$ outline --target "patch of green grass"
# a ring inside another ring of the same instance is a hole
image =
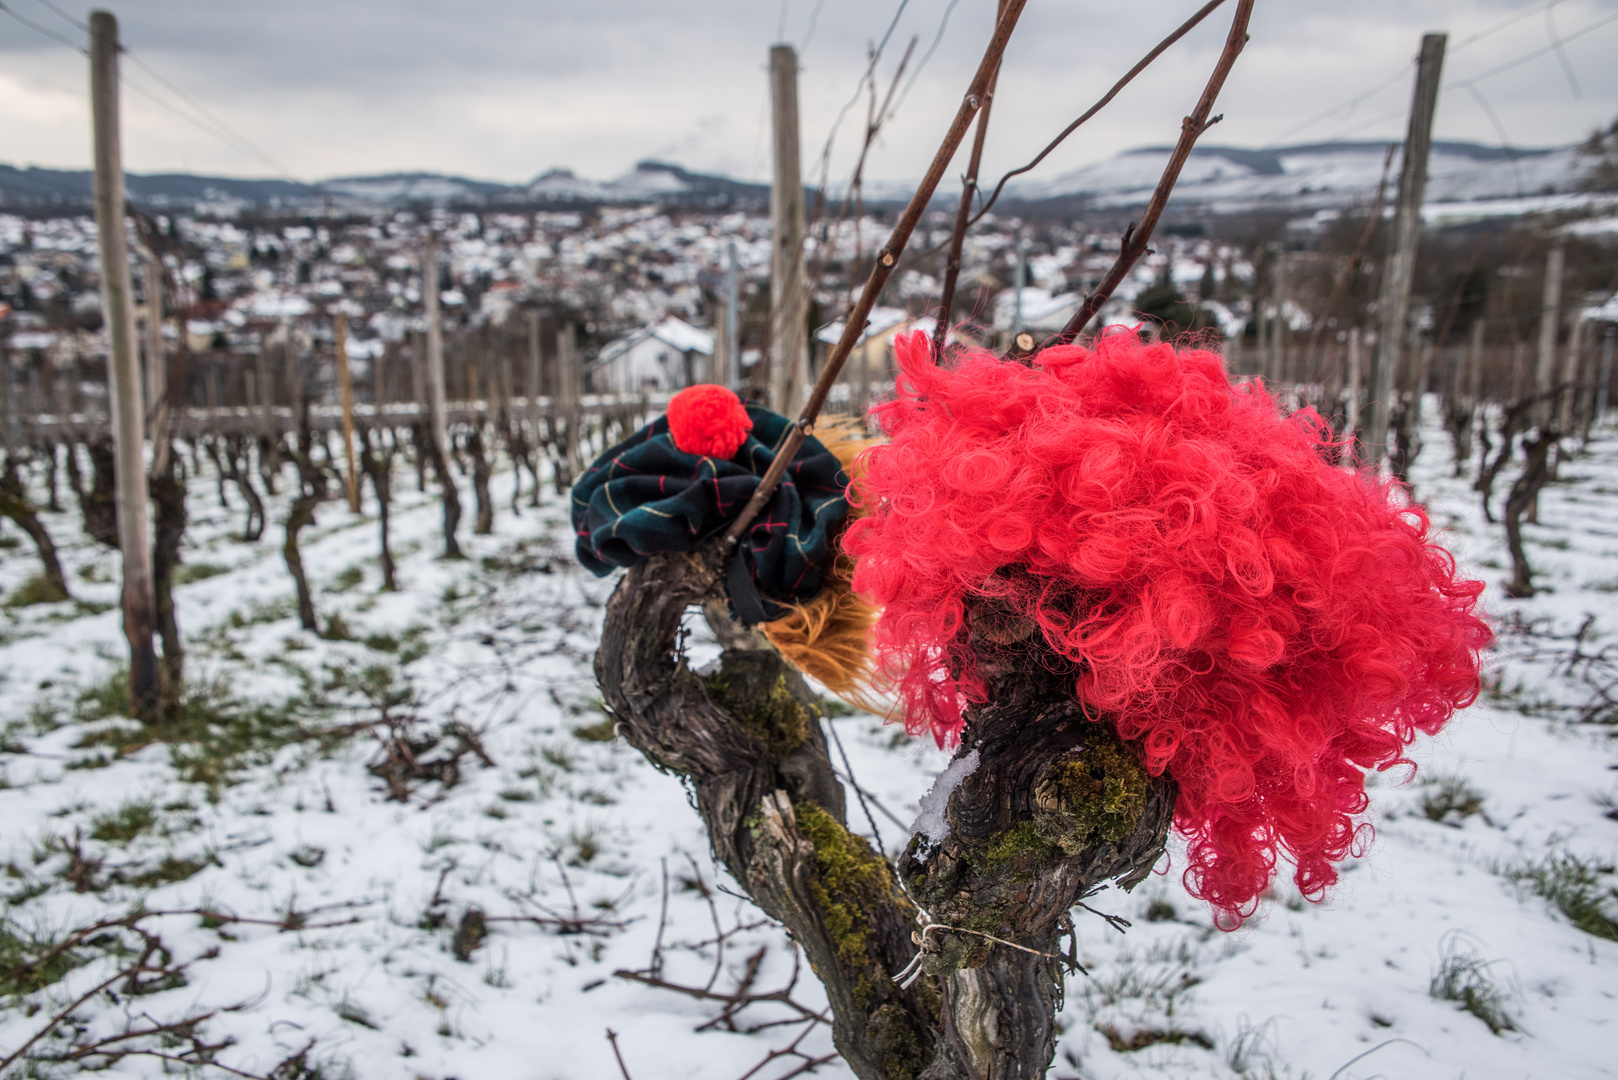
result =
[[[564,772],[572,772],[576,766],[572,757],[567,751],[565,747],[559,746],[546,746],[541,751],[541,756],[547,762]]]
[[[138,745],[150,745],[150,733],[141,725],[134,721],[121,722],[107,721],[86,728],[73,743],[73,749],[112,748],[115,752],[123,748]]]
[[[534,781],[538,799],[547,799],[554,793],[558,785],[558,775],[554,770],[535,763],[520,770],[517,775],[520,779]]]
[[[80,741],[104,751],[102,755],[77,761],[78,768],[104,765],[158,742],[168,745],[171,763],[182,781],[203,784],[215,792],[246,767],[268,761],[279,750],[291,744],[314,742],[324,746],[353,736],[351,730],[328,731],[312,723],[325,717],[329,707],[311,678],[306,680],[306,694],[277,703],[252,702],[233,695],[223,680],[188,683],[172,715],[157,723],[107,725]],[[74,706],[74,719],[86,724],[128,716],[127,669],[115,668],[104,681],[85,687]]]
[[[1155,898],[1149,904],[1144,915],[1147,922],[1154,922],[1175,921],[1178,915],[1173,905],[1161,898]]]
[[[327,695],[356,695],[373,707],[395,710],[415,703],[415,690],[394,665],[383,661],[359,666],[344,664],[327,664],[324,669],[326,681],[320,689]]]
[[[17,888],[0,896],[5,904],[11,906],[19,906],[50,891],[51,883],[48,879],[27,875]],[[7,869],[14,868],[14,864],[9,864]]]
[[[1576,927],[1596,937],[1618,942],[1618,889],[1608,882],[1618,870],[1613,866],[1589,862],[1570,852],[1551,852],[1543,860],[1527,862],[1502,870],[1503,876],[1546,900]]]
[[[1108,1042],[1110,1048],[1116,1053],[1135,1052],[1157,1044],[1179,1045],[1185,1043],[1190,1043],[1206,1050],[1213,1050],[1216,1046],[1211,1039],[1200,1032],[1184,1030],[1172,1027],[1165,1029],[1146,1027],[1137,1028],[1126,1038],[1115,1025],[1101,1024],[1095,1028]]]
[[[1433,821],[1446,824],[1458,825],[1468,817],[1483,814],[1484,796],[1459,776],[1437,776],[1428,781],[1432,789],[1421,797],[1420,806],[1424,816]]]
[[[615,736],[616,721],[610,717],[606,717],[597,723],[573,728],[573,735],[578,739],[589,742],[611,742]]]
[[[378,1026],[370,1017],[366,1009],[346,999],[335,1007],[336,1014],[344,1020],[372,1030],[379,1030]]]
[[[600,855],[603,830],[598,824],[586,822],[585,824],[572,827],[568,833],[567,844],[574,849],[574,856],[568,861],[572,866],[584,866]]]
[[[131,709],[128,667],[118,665],[103,680],[89,684],[79,692],[73,708],[73,719],[83,725],[109,719],[129,717]]]
[[[34,735],[44,735],[56,730],[62,726],[63,722],[59,703],[51,698],[41,696],[30,705],[26,720],[27,727]]]
[[[1519,1030],[1508,1010],[1509,997],[1495,984],[1488,971],[1490,963],[1481,960],[1469,950],[1452,941],[1443,947],[1439,970],[1431,979],[1429,993],[1433,999],[1456,1002],[1461,1009],[1484,1022],[1495,1035]]]
[[[1143,955],[1127,947],[1120,949],[1113,964],[1082,984],[1081,992],[1083,1005],[1088,1016],[1094,1017],[1101,1009],[1128,1002],[1132,1009],[1159,1012],[1172,1019],[1178,1006],[1203,979],[1196,973],[1200,966],[1200,953],[1192,934],[1170,940],[1161,941],[1149,947]]]
[[[89,959],[75,950],[58,948],[64,941],[47,934],[28,932],[8,917],[0,917],[0,999],[16,999],[53,985]]]
[[[277,622],[294,617],[297,613],[295,597],[287,596],[265,602],[253,604],[246,608],[232,611],[227,618],[227,625],[232,629],[243,629],[253,626]]]
[[[91,821],[90,838],[103,842],[127,844],[153,829],[158,820],[156,808],[150,800],[133,800],[106,814],[98,815]]]
[[[288,858],[298,866],[306,868],[313,868],[322,864],[327,854],[325,849],[311,844],[305,844],[289,853]]]
[[[359,565],[352,565],[337,573],[325,587],[325,591],[329,593],[343,593],[350,592],[358,588],[364,582],[364,568]]]
[[[5,599],[4,605],[9,608],[18,608],[42,604],[56,603],[69,599],[68,594],[58,585],[50,581],[42,575],[37,574],[28,578]]]
[[[183,563],[174,571],[174,585],[180,586],[189,584],[228,573],[230,568],[222,565],[209,563]]]
[[[509,577],[553,573],[558,556],[555,546],[549,538],[530,538],[517,541],[514,545],[498,553],[483,557],[480,561],[480,568],[486,573]]]
[[[127,880],[129,884],[142,888],[153,888],[186,880],[210,865],[210,861],[180,857],[170,854],[162,859],[156,866],[129,876]]]
[[[374,633],[359,639],[364,646],[375,651],[397,655],[400,666],[405,666],[425,656],[428,650],[425,640],[428,627],[417,624],[408,627],[397,635],[386,632]]]

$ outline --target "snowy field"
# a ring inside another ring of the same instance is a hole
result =
[[[287,1080],[545,1080],[785,1077],[830,1054],[829,1030],[811,1019],[825,1001],[783,934],[729,889],[677,778],[659,773],[604,727],[589,662],[609,589],[574,564],[563,497],[512,513],[510,472],[494,481],[500,508],[493,536],[463,538],[465,562],[438,560],[438,505],[400,468],[394,536],[401,592],[381,593],[375,519],[326,503],[303,547],[327,639],[299,630],[281,547],[286,485],[259,543],[240,543],[241,500],[222,506],[210,476],[193,482],[179,613],[194,690],[185,743],[143,745],[138,726],[119,716],[116,554],[85,541],[75,512],[49,516],[76,600],[0,609],[0,1060],[6,1080],[105,1067],[115,1076],[244,1075]],[[1548,590],[1530,602],[1505,599],[1502,530],[1484,522],[1468,481],[1449,479],[1448,440],[1431,429],[1415,481],[1464,565],[1489,582],[1488,609],[1502,633],[1484,701],[1413,752],[1421,771],[1374,778],[1375,843],[1324,905],[1303,904],[1284,880],[1247,928],[1222,934],[1180,884],[1178,860],[1130,895],[1107,892],[1091,903],[1134,924],[1123,934],[1081,911],[1079,953],[1090,974],[1069,976],[1054,1077],[1564,1078],[1618,1076],[1618,943],[1610,939],[1618,848],[1618,715],[1580,725],[1575,711],[1616,662],[1598,654],[1618,625],[1618,433],[1608,428],[1544,495],[1528,548]],[[851,825],[899,848],[919,797],[947,758],[871,716],[831,720],[859,783],[876,798],[868,818],[851,798]],[[0,551],[0,597],[11,597],[37,565],[27,543]],[[690,651],[713,654],[694,624]],[[676,990],[622,975],[653,972]],[[850,1076],[834,1058],[815,1075]]]

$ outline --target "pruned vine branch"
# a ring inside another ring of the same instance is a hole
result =
[[[1222,117],[1212,115],[1213,105],[1247,40],[1247,31],[1254,0],[1238,0],[1237,10],[1222,53],[1194,110],[1183,119],[1181,133],[1175,147],[1140,220],[1126,230],[1118,257],[1100,284],[1086,299],[1074,316],[1052,341],[1057,344],[1070,343],[1084,330],[1111,297],[1114,291],[1148,249],[1148,244],[1185,163],[1198,138]]]
[[[1037,167],[1076,130],[1104,108],[1131,82],[1164,52],[1177,42],[1222,4],[1226,0],[1210,0],[1202,8],[1156,45],[1122,77],[1094,104],[1071,123],[1049,143],[1029,162],[1004,174],[997,183],[990,196],[969,220],[966,225],[976,224],[992,209],[1008,181]]]
[[[863,334],[870,314],[965,134],[985,100],[1026,0],[1006,0],[993,35],[964,98],[920,185],[896,223],[887,243],[881,248],[861,294],[847,318],[842,335],[828,357],[796,425],[776,451],[774,459],[750,499],[725,533],[726,546],[733,548],[769,500],[824,405],[850,353]]]

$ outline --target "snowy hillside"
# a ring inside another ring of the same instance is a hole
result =
[[[551,168],[526,184],[506,184],[433,173],[408,173],[338,178],[308,185],[279,181],[176,175],[127,177],[132,200],[151,207],[234,206],[322,207],[329,201],[351,211],[429,203],[492,207],[522,203],[766,205],[770,185],[693,172],[667,162],[645,161],[610,181],[581,177],[566,168]],[[1341,142],[1262,149],[1199,145],[1191,154],[1174,193],[1175,204],[1215,215],[1281,207],[1293,212],[1338,207],[1370,199],[1382,174],[1386,142]],[[1438,142],[1433,149],[1427,198],[1432,203],[1519,199],[1576,191],[1582,167],[1573,148],[1512,150],[1459,142]],[[1007,184],[1002,208],[1012,213],[1057,202],[1104,208],[1126,208],[1146,203],[1170,154],[1170,147],[1148,147],[1043,179],[1038,172]],[[68,205],[89,200],[89,172],[0,166],[0,208]],[[867,205],[906,204],[916,188],[913,180],[866,180],[863,191]],[[958,179],[951,175],[940,185],[935,199],[949,205],[959,198]],[[834,178],[829,194],[840,200],[847,190]],[[1399,158],[1395,152],[1391,182],[1396,183]]]
[[[375,176],[341,178],[323,182],[319,187],[326,193],[367,203],[386,205],[413,202],[443,202],[460,201],[505,191],[504,185],[428,173],[403,173]]]
[[[1291,209],[1318,209],[1367,200],[1375,191],[1383,172],[1387,143],[1364,142],[1293,146],[1260,151],[1210,145],[1195,148],[1173,193],[1177,205],[1202,207],[1221,214],[1283,205]],[[1437,142],[1431,154],[1427,198],[1433,202],[1510,198],[1576,190],[1580,168],[1574,149],[1508,151],[1469,143]],[[1122,207],[1145,204],[1158,180],[1172,148],[1158,147],[1137,150],[1051,178],[1008,184],[1007,196],[1031,202],[1079,197],[1098,207]],[[1400,159],[1397,150],[1392,162],[1389,193],[1397,182]]]
[[[502,505],[493,536],[465,537],[467,561],[439,560],[439,506],[400,470],[393,534],[402,592],[380,592],[375,519],[325,503],[303,546],[326,639],[299,630],[280,549],[284,496],[259,543],[239,543],[240,501],[223,506],[207,469],[194,479],[179,612],[196,685],[179,739],[155,744],[120,713],[116,555],[83,540],[76,514],[50,515],[76,600],[21,606],[35,562],[10,526],[0,537],[0,723],[0,1076],[55,1076],[104,1065],[115,1076],[216,1076],[518,1080],[783,1077],[820,1060],[817,1076],[847,1077],[815,1015],[825,1001],[787,939],[733,892],[713,862],[683,786],[610,737],[589,665],[611,581],[585,575],[571,559],[565,499],[550,493],[539,509]],[[1416,482],[1463,563],[1490,582],[1489,606],[1502,634],[1485,701],[1415,751],[1419,772],[1378,776],[1371,792],[1377,839],[1324,906],[1302,903],[1283,882],[1258,919],[1233,935],[1213,931],[1206,908],[1185,894],[1175,861],[1131,895],[1103,893],[1094,906],[1134,922],[1126,934],[1079,912],[1081,975],[1070,975],[1054,1077],[1568,1078],[1618,1075],[1612,1024],[1618,1005],[1613,863],[1618,851],[1618,759],[1610,725],[1570,721],[1618,627],[1618,431],[1608,428],[1544,495],[1529,549],[1551,590],[1529,602],[1502,598],[1503,543],[1464,481],[1448,479],[1447,440],[1430,429]],[[850,822],[895,851],[944,755],[865,715],[830,720],[873,807]],[[696,622],[689,648],[699,661],[716,650]],[[512,475],[496,476],[497,499],[509,505]]]
[[[767,205],[769,185],[698,173],[668,163],[644,160],[627,173],[606,182],[579,177],[566,168],[549,169],[527,184],[509,184],[436,173],[398,173],[343,177],[312,183],[174,174],[156,175],[127,174],[130,198],[139,205],[159,210],[204,207],[211,213],[229,217],[251,206],[287,209],[323,209],[334,206],[349,211],[401,208],[424,203],[472,208],[534,203],[725,205]],[[89,207],[90,172],[19,167],[0,164],[0,209]],[[899,200],[908,199],[914,185],[905,186]]]

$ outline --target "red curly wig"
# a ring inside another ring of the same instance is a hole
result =
[[[1230,929],[1253,912],[1284,852],[1303,895],[1319,900],[1338,877],[1333,863],[1361,851],[1371,828],[1353,819],[1367,807],[1363,770],[1408,764],[1402,753],[1418,731],[1432,735],[1479,691],[1479,654],[1492,635],[1475,610],[1483,583],[1458,578],[1453,557],[1433,541],[1428,516],[1394,484],[1334,467],[1330,427],[1311,409],[1284,417],[1261,385],[1233,386],[1216,352],[1146,344],[1125,330],[1105,334],[1091,344],[1046,348],[1027,366],[969,350],[938,366],[923,334],[897,338],[898,397],[872,413],[892,441],[872,449],[854,500],[866,511],[843,542],[858,560],[854,589],[884,608],[871,638],[880,668],[900,693],[912,733],[930,729],[942,746],[960,738],[964,704],[985,698],[967,642],[965,599],[988,597],[1032,619],[1050,648],[1079,667],[1075,696],[1141,747],[1150,772],[1168,772],[1180,787],[1174,825],[1189,841],[1187,884]]]

